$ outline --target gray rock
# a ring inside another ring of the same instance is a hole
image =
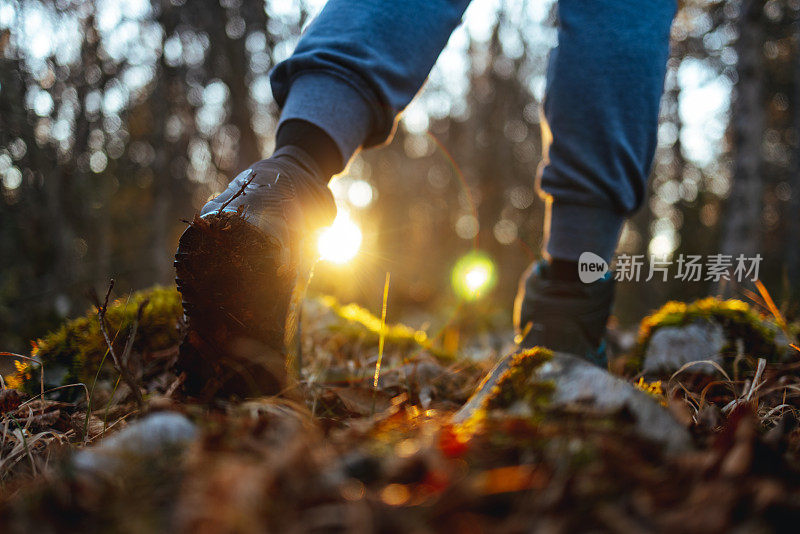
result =
[[[549,406],[556,409],[602,415],[611,415],[625,410],[633,416],[637,431],[641,436],[662,444],[669,454],[689,450],[692,446],[688,431],[675,420],[669,412],[650,396],[638,390],[631,384],[580,358],[565,353],[555,353],[552,360],[542,365],[529,380],[536,381],[553,381],[555,387]],[[478,410],[496,382],[506,369],[510,357],[505,357],[493,370],[479,389],[453,418],[453,422],[458,423],[466,421]],[[519,415],[520,406],[512,406],[510,412]]]
[[[145,417],[135,422],[119,432],[101,441],[96,445],[79,451],[72,457],[72,464],[75,469],[82,472],[99,474],[106,473],[110,474],[131,459],[144,460],[151,458],[160,458],[183,451],[194,440],[198,433],[196,426],[183,415],[171,412],[160,412]]]
[[[678,370],[687,363],[704,360],[709,360],[722,365],[723,359],[721,352],[727,341],[722,326],[715,322],[709,321],[696,321],[684,326],[665,326],[657,329],[650,338],[643,360],[643,370],[645,374],[671,374]],[[717,372],[711,364],[697,364],[691,368],[692,372],[699,372],[709,374],[713,374]]]

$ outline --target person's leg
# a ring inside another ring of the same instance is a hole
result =
[[[591,251],[610,261],[625,216],[637,209],[643,200],[646,182],[655,150],[659,108],[668,56],[670,27],[676,8],[676,0],[560,0],[558,8],[559,18],[558,45],[551,53],[543,112],[551,135],[539,181],[540,192],[548,199],[548,237],[544,250],[549,257],[577,261],[582,252]]]
[[[282,107],[280,129],[289,121],[301,120],[315,125],[328,134],[339,147],[344,166],[358,148],[373,146],[385,142],[393,131],[395,119],[419,91],[451,33],[460,22],[469,0],[408,0],[398,1],[372,0],[330,0],[304,33],[291,57],[276,66],[271,75],[271,85],[276,102]]]
[[[327,184],[332,175],[342,170],[359,147],[379,144],[391,136],[396,115],[414,98],[463,13],[468,0],[330,0],[300,40],[293,55],[274,69],[271,78],[274,95],[282,110],[274,155],[253,165],[234,179],[225,192],[207,203],[180,239],[175,262],[177,279],[189,328],[176,366],[186,375],[185,392],[207,398],[221,393],[242,395],[272,393],[285,389],[284,340],[291,335],[298,299],[304,289],[313,254],[310,250],[316,229],[332,221],[336,209]]]
[[[578,260],[583,252],[592,252],[610,263],[625,216],[640,206],[655,150],[659,108],[668,56],[670,25],[676,9],[676,0],[559,0],[558,46],[551,52],[545,98],[543,134],[545,157],[537,186],[547,202],[543,254],[545,259],[524,275],[515,307],[515,322],[520,333],[524,335],[522,346],[545,345],[560,351],[576,353],[603,365],[605,355],[602,340],[613,300],[613,279],[605,279],[586,284],[579,281]]]

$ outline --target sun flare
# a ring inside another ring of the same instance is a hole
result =
[[[331,226],[324,229],[320,234],[318,242],[318,250],[320,255],[320,259],[338,264],[344,264],[352,260],[357,254],[360,248],[362,241],[362,233],[359,227],[351,218],[348,212],[341,209]]]

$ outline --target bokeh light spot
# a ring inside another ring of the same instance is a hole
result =
[[[496,268],[490,257],[483,252],[473,251],[461,257],[454,266],[451,277],[453,288],[457,296],[466,300],[477,300],[490,291],[496,283],[497,279]]]
[[[476,217],[470,214],[465,214],[458,218],[455,224],[455,231],[458,236],[463,239],[473,239],[478,234],[479,228],[479,223]]]
[[[363,180],[354,180],[349,186],[347,192],[347,197],[350,204],[355,207],[360,208],[366,208],[373,202],[373,190],[371,185],[367,182]]]

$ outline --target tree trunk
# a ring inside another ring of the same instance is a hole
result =
[[[797,307],[800,306],[800,143],[795,139],[793,149],[792,168],[789,178],[789,183],[791,194],[787,211],[788,216],[787,227],[786,253],[787,275],[789,289],[788,300],[795,305],[794,313],[798,313]],[[795,132],[800,132],[800,23],[796,22],[794,27],[799,31],[794,38],[794,93],[792,101],[793,122]]]
[[[739,30],[737,49],[739,59],[737,93],[732,112],[733,144],[735,166],[724,224],[721,252],[727,254],[753,256],[759,251],[761,232],[761,218],[763,190],[761,146],[765,120],[763,101],[763,54],[762,2],[758,0],[745,0],[742,5],[738,24]]]

